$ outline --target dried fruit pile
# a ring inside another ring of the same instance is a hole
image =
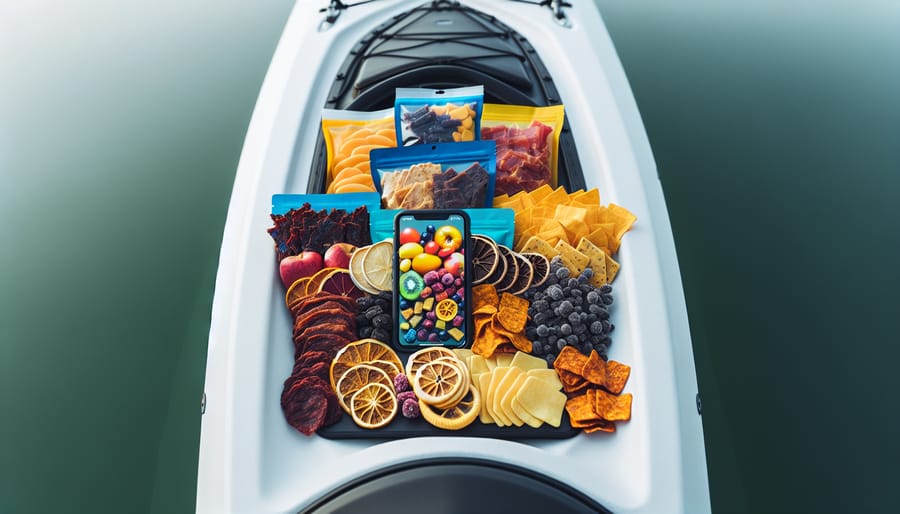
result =
[[[528,291],[525,296],[531,300],[528,312],[529,320],[525,328],[525,334],[532,342],[532,353],[545,359],[552,365],[560,352],[569,347],[587,354],[595,350],[605,359],[612,339],[610,335],[615,326],[611,323],[609,309],[613,302],[612,287],[607,284],[597,287],[589,282],[593,275],[592,268],[585,268],[575,277],[571,276],[569,268],[564,266],[560,257],[555,257],[550,263],[550,276],[542,287]]]
[[[328,373],[329,378],[341,408],[349,414],[358,426],[368,429],[380,428],[390,423],[397,414],[399,404],[394,384],[397,377],[404,374],[403,363],[392,349],[383,343],[372,339],[362,339],[345,345],[332,360]]]
[[[472,248],[473,284],[489,284],[496,287],[497,292],[508,292],[515,295],[521,295],[530,288],[540,286],[547,279],[549,272],[549,263],[548,258],[538,253],[518,253],[486,236],[476,234],[472,236]]]
[[[342,209],[314,211],[307,202],[300,209],[292,209],[283,215],[270,215],[275,225],[267,230],[275,242],[276,255],[279,262],[287,256],[297,255],[304,251],[324,253],[327,248],[337,243],[347,243],[357,247],[371,244],[369,228],[369,213],[365,207],[360,207],[350,213]]]
[[[420,163],[403,170],[382,174],[382,199],[384,207],[388,209],[415,209],[483,207],[489,183],[489,174],[477,161],[461,172],[451,168],[443,171],[439,164],[429,163]]]
[[[418,400],[418,406],[422,417],[435,427],[447,430],[459,430],[471,424],[478,416],[482,408],[481,396],[472,383],[468,368],[454,351],[441,347],[434,347],[420,350],[410,355],[407,365],[407,377]]]
[[[365,295],[357,300],[360,311],[356,319],[358,336],[363,339],[370,338],[389,344],[393,341],[393,320],[391,315],[392,293],[388,292],[381,292],[376,295]]]
[[[430,225],[421,234],[415,228],[407,227],[399,237],[400,246],[396,253],[400,275],[397,284],[400,301],[399,331],[407,344],[437,343],[450,340],[459,341],[465,339],[465,281],[464,256],[461,252],[463,233],[451,224],[438,227]]]

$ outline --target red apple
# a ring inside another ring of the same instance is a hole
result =
[[[355,246],[345,243],[338,243],[329,247],[324,254],[324,263],[325,267],[331,267],[345,269],[349,269],[349,263],[351,255],[356,248]]]
[[[323,258],[321,254],[311,251],[304,251],[298,255],[286,257],[280,261],[279,267],[279,271],[282,281],[286,288],[290,287],[297,279],[312,275],[323,268]]]

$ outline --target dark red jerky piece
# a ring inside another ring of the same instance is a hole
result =
[[[345,242],[358,246],[371,244],[368,228],[369,218],[367,209],[363,206],[350,213],[342,209],[313,211],[308,203],[297,209],[292,209],[283,216],[277,215],[272,216],[275,227],[267,230],[275,241],[276,255],[279,260],[289,255],[295,255],[305,250],[322,252],[334,243]]]
[[[337,423],[341,418],[344,412],[335,393],[334,394],[333,389],[329,389],[329,393],[327,396],[328,401],[326,415],[323,426],[328,426]]]
[[[322,322],[296,327],[292,334],[296,338],[308,337],[314,335],[333,335],[351,338],[355,337],[356,331],[355,322],[355,318],[343,318],[339,316],[334,316],[330,322]]]
[[[343,348],[354,340],[353,339],[329,336],[316,336],[304,341],[304,346],[307,351],[319,351],[324,352],[332,358]]]
[[[328,382],[330,381],[330,358],[328,363],[322,362],[317,362],[311,366],[299,367],[295,364],[294,368],[292,372],[292,376],[299,380],[306,377],[316,376]],[[325,352],[316,352],[320,354]]]
[[[290,425],[300,432],[306,435],[311,435],[324,425],[329,413],[329,394],[333,395],[330,386],[317,376],[311,376],[297,380],[287,379],[281,398],[281,406],[286,419]]]
[[[358,308],[356,301],[354,299],[341,295],[325,292],[320,292],[303,298],[295,303],[297,312],[305,312],[311,310],[328,302],[336,302],[354,313]]]
[[[292,374],[296,374],[298,368],[308,367],[320,362],[324,362],[330,365],[332,359],[327,353],[319,351],[308,351],[299,356],[296,360]]]
[[[327,302],[319,307],[305,311],[296,316],[294,320],[294,326],[297,328],[323,321],[331,321],[336,319],[345,320],[355,320],[355,314],[335,302]]]

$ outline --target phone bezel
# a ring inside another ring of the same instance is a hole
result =
[[[399,350],[409,352],[428,347],[467,348],[471,347],[474,336],[471,303],[470,299],[471,291],[471,235],[470,231],[471,219],[465,211],[457,209],[428,209],[424,210],[402,210],[395,215],[393,240],[394,244],[392,285],[393,289],[392,314],[394,332],[392,346]],[[396,255],[399,248],[400,226],[401,217],[411,215],[418,221],[449,221],[449,217],[453,215],[459,215],[463,221],[464,270],[465,270],[463,283],[465,290],[464,306],[465,328],[465,337],[462,343],[458,343],[451,338],[447,341],[435,343],[425,343],[417,342],[412,344],[404,343],[399,326],[400,322],[400,315],[399,302],[401,297],[397,287],[400,275],[399,268],[399,260]]]

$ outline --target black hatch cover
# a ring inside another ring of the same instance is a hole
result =
[[[346,58],[334,80],[325,105],[329,108],[370,111],[393,107],[396,87],[452,88],[474,85],[484,85],[485,102],[541,106],[564,103],[548,71],[528,40],[494,17],[455,2],[439,0],[424,4],[392,17],[361,38]],[[571,192],[584,187],[584,180],[573,138],[566,122],[560,135],[558,173],[559,183]],[[325,192],[326,149],[320,132],[307,189],[308,194]],[[294,161],[293,166],[300,173],[308,164]],[[309,132],[305,130],[298,137],[309,137]]]
[[[477,512],[486,512],[526,514],[571,513],[610,513],[607,509],[570,487],[532,471],[489,461],[456,459],[427,461],[396,466],[361,478],[335,491],[301,513],[355,514],[364,512],[450,514]]]

